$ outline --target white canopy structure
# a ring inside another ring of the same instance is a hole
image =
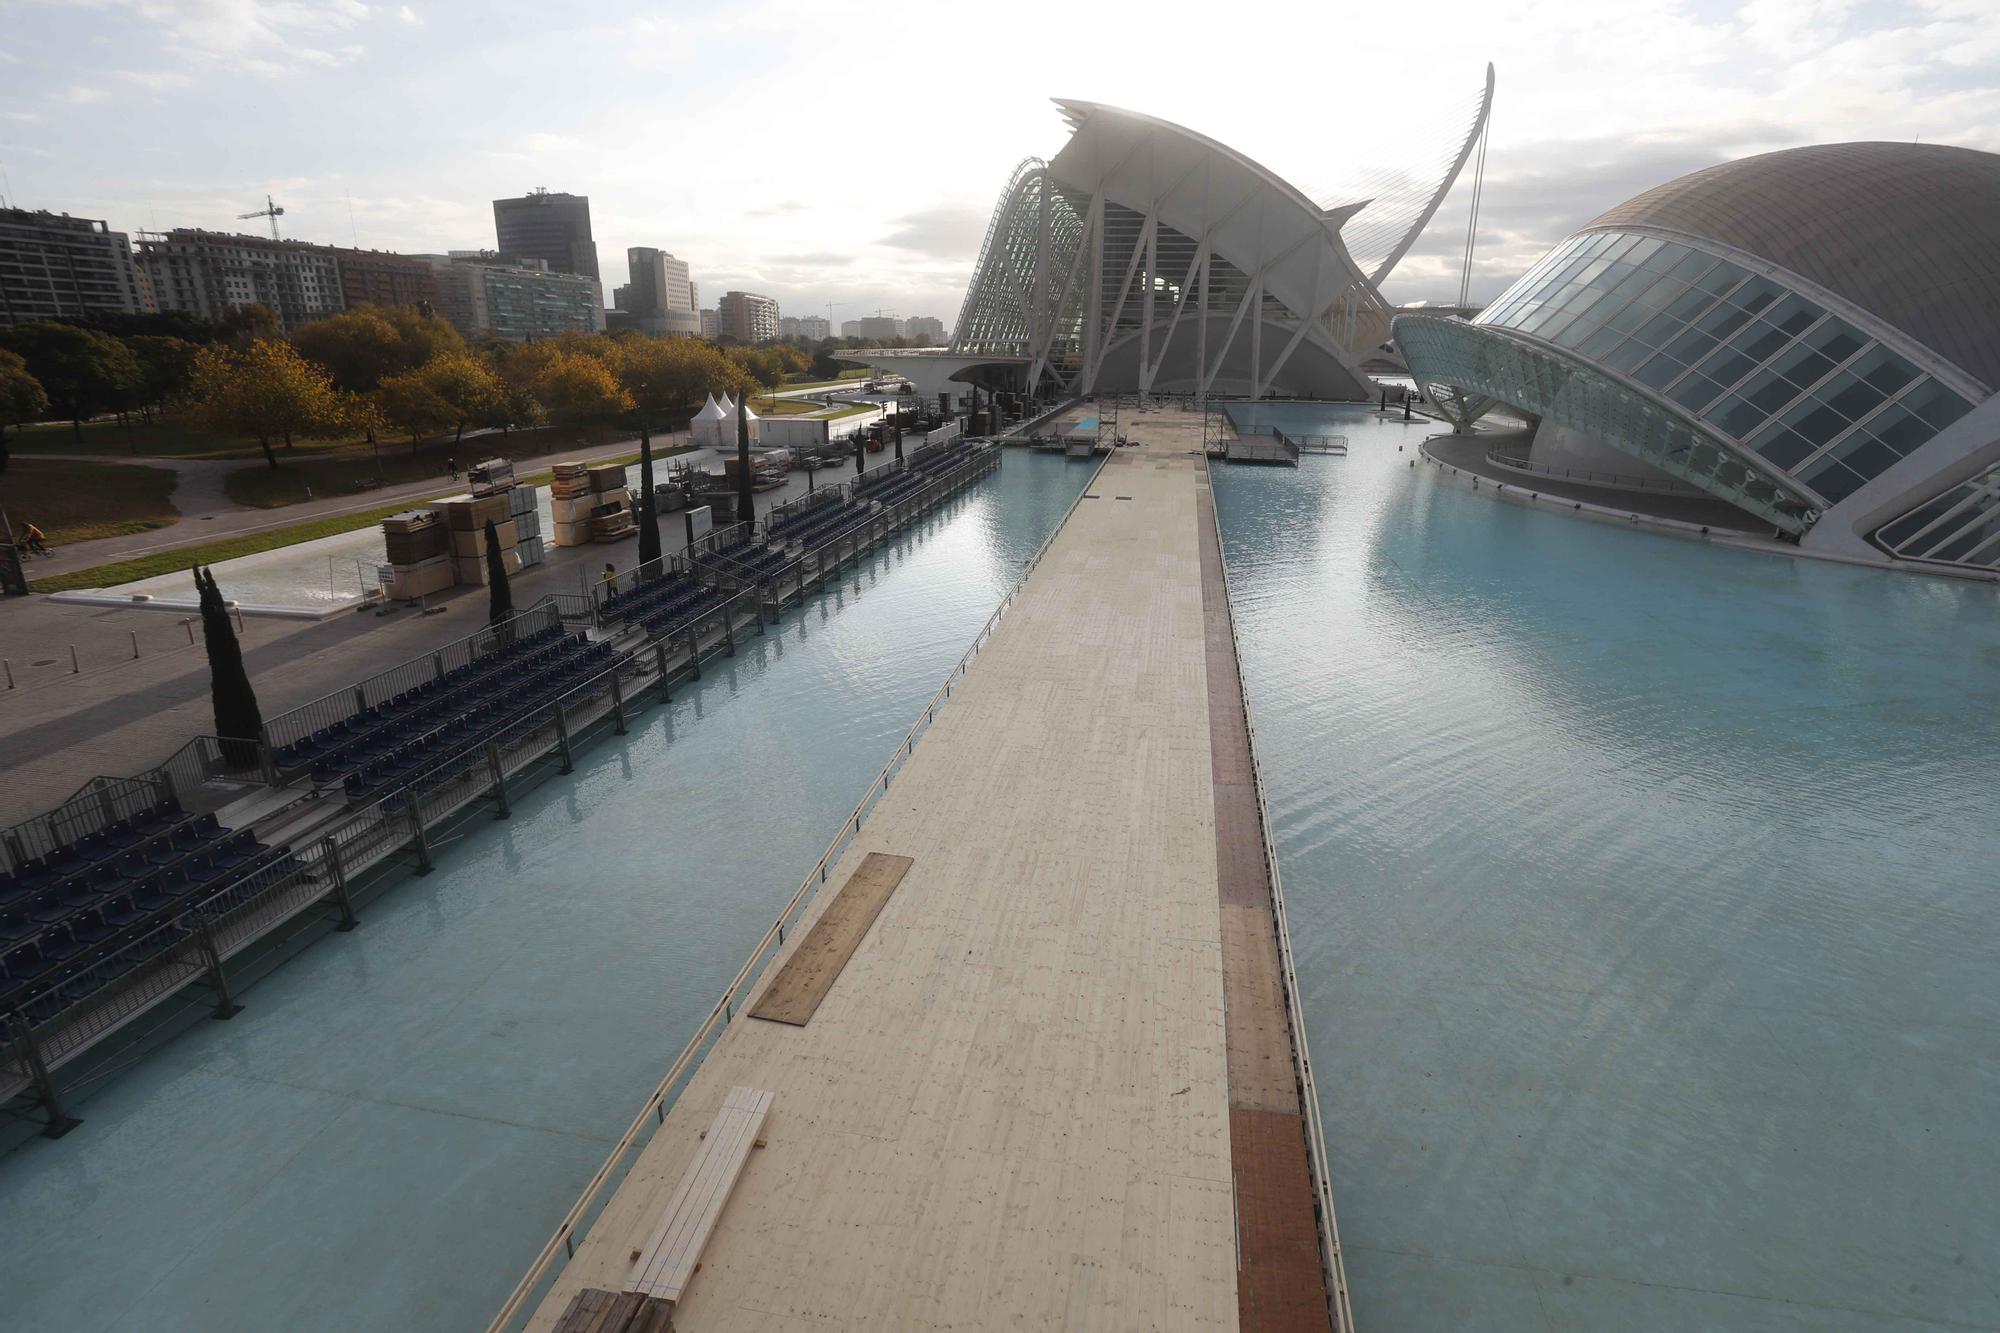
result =
[[[1490,65],[1467,124],[1450,132],[1431,180],[1414,181],[1355,202],[1326,206],[1243,154],[1186,128],[1144,114],[1092,102],[1057,100],[1072,134],[1055,158],[1023,160],[1000,195],[949,349],[934,356],[952,363],[949,375],[1078,393],[1151,392],[1360,399],[1372,392],[1359,364],[1387,341],[1392,310],[1378,288],[1433,216],[1484,131],[1495,83]],[[916,383],[925,378],[906,352],[892,366]],[[1356,251],[1351,252],[1342,229],[1359,216]],[[864,350],[843,358],[878,363]]]

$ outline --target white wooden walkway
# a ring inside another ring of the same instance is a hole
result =
[[[771,1090],[765,1148],[751,1155],[673,1312],[680,1331],[982,1328],[1229,1329],[1237,1323],[1223,984],[1196,502],[1198,419],[1190,443],[1119,452],[1059,536],[1023,593],[831,878],[841,885],[871,851],[912,858],[907,873],[804,1027],[738,1014],[547,1296],[530,1327],[548,1330],[580,1287],[623,1288],[732,1087]]]

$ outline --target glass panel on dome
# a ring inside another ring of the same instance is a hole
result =
[[[1903,405],[1916,412],[1937,431],[1941,431],[1956,421],[1970,410],[1970,404],[1933,380],[1916,386],[1900,400]]]
[[[1704,419],[1714,424],[1724,433],[1740,439],[1767,418],[1770,414],[1749,403],[1737,394],[1731,394],[1702,414]]]
[[[1634,378],[1654,389],[1662,389],[1683,374],[1687,368],[1684,364],[1661,353],[1655,355],[1634,373]]]
[[[1870,432],[1900,454],[1908,454],[1930,439],[1936,433],[1929,425],[1899,402],[1891,405],[1869,423]]]
[[[1827,499],[1829,503],[1838,503],[1865,484],[1865,479],[1834,460],[1822,459],[1800,478]]]
[[[1759,320],[1753,323],[1730,340],[1731,345],[1759,364],[1766,362],[1780,350],[1789,340],[1785,334]]]
[[[1800,389],[1789,380],[1779,375],[1774,368],[1768,367],[1750,378],[1738,392],[1766,416],[1776,414],[1798,397]]]
[[[1723,392],[1723,386],[1697,372],[1692,372],[1668,391],[1670,399],[1693,412],[1699,412]]]
[[[1701,288],[1719,296],[1725,295],[1747,276],[1744,270],[1726,261],[1720,261],[1695,283]]]
[[[1632,264],[1641,264],[1660,251],[1665,243],[1655,238],[1641,236],[1620,256]]]
[[[1783,289],[1763,277],[1752,277],[1730,296],[1730,302],[1753,314],[1763,311],[1783,294]]]
[[[1764,312],[1763,316],[1768,322],[1790,335],[1796,337],[1803,333],[1824,316],[1824,311],[1814,304],[1795,294],[1787,294],[1771,310]]]
[[[1674,248],[1680,251],[1670,272],[1678,280],[1692,284],[1716,262],[1713,257],[1704,253],[1676,246]]]
[[[1685,330],[1670,341],[1665,349],[1681,361],[1692,364],[1700,361],[1718,346],[1715,339],[1697,329]]]

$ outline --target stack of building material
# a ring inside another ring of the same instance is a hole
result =
[[[514,486],[515,479],[513,465],[509,459],[489,459],[475,465],[468,472],[471,494],[476,498],[503,492]]]
[[[588,545],[594,538],[592,515],[599,502],[591,487],[590,470],[587,464],[567,462],[555,464],[551,489],[552,499],[553,541],[559,547]]]
[[[591,514],[593,539],[598,542],[612,542],[636,535],[637,530],[630,507],[630,499],[625,480],[625,468],[621,465],[600,465],[589,468],[589,478],[595,504]]]
[[[432,502],[432,509],[440,514],[448,532],[455,582],[460,585],[479,586],[486,582],[484,528],[489,521],[494,524],[504,566],[511,573],[521,568],[521,556],[517,548],[517,529],[512,514],[513,501],[509,493],[504,492],[481,497],[463,495]]]
[[[433,510],[415,510],[387,517],[382,524],[388,562],[378,570],[385,597],[394,600],[410,600],[443,591],[454,584],[447,529]]]
[[[516,485],[508,494],[511,502],[511,514],[516,533],[516,549],[519,553],[523,568],[539,565],[544,559],[545,549],[538,505],[538,490],[533,487]]]

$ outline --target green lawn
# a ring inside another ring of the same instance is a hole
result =
[[[516,458],[542,456],[570,449],[591,450],[630,436],[628,429],[617,425],[595,425],[584,427],[548,427],[476,436],[454,444],[448,436],[418,444],[384,441],[376,448],[366,446],[293,458],[280,453],[281,466],[275,470],[260,462],[233,471],[224,482],[227,495],[237,503],[260,508],[278,508],[310,500],[358,495],[386,486],[431,480],[448,490],[454,464],[461,475],[467,466],[491,457]]]
[[[207,432],[191,431],[167,424],[143,425],[135,416],[126,426],[109,418],[84,422],[81,441],[74,439],[69,423],[42,423],[22,427],[9,433],[9,445],[17,451],[55,454],[128,455],[201,459],[262,458],[261,452],[255,440],[234,440]],[[354,440],[300,440],[290,449],[278,447],[280,458],[353,448]]]
[[[91,463],[62,459],[24,457],[17,453],[0,479],[0,498],[18,532],[30,520],[43,530],[51,544],[60,544],[129,534],[171,525],[180,515],[170,500],[177,477],[166,468]]]

